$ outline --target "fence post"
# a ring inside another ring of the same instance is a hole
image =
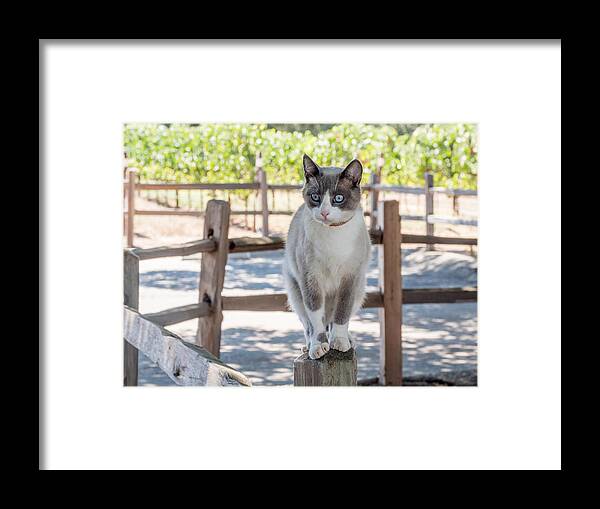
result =
[[[139,258],[130,250],[126,249],[124,252],[124,304],[132,308],[137,310],[139,306]],[[124,339],[124,386],[138,386],[138,350]]]
[[[370,221],[370,228],[375,229],[377,222],[377,211],[379,196],[378,190],[371,188],[371,197],[370,214],[371,212]],[[383,154],[380,153],[377,160],[377,165],[376,172],[371,175],[370,180],[370,184],[373,186],[381,183],[381,178],[382,170],[384,162]]]
[[[401,227],[398,201],[392,200],[380,202],[379,209],[382,213],[379,218],[379,225],[383,227],[383,244],[378,246],[379,254],[379,267],[380,271],[379,282],[380,290],[383,294],[383,308],[379,309],[380,332],[380,371],[379,380],[380,384],[397,386],[402,385],[402,303],[401,246]]]
[[[425,206],[426,236],[434,236],[434,224],[429,222],[429,216],[434,214],[434,195],[431,189],[433,186],[433,174],[429,172],[425,172]],[[431,250],[435,249],[433,244],[427,244],[427,249]]]
[[[321,358],[316,360],[310,359],[307,353],[304,353],[294,360],[294,386],[357,386],[357,360],[354,348],[346,352],[340,352],[335,350],[331,350]]]
[[[229,247],[228,240],[228,233],[230,210],[229,205],[226,201],[218,200],[210,200],[207,205],[204,221],[204,239],[210,238],[216,241],[217,249],[212,252],[206,252],[202,254],[199,287],[199,302],[209,302],[212,310],[210,316],[199,318],[196,342],[218,357],[220,352],[221,326],[223,317],[222,310],[222,299],[221,295],[224,281],[225,271]]]
[[[268,197],[268,187],[266,173],[262,166],[262,153],[258,152],[256,159],[256,173],[260,186],[261,201],[262,221],[262,236],[269,236],[269,231],[268,218],[269,214]]]
[[[127,214],[127,247],[133,247],[134,229],[135,205],[135,192],[136,176],[137,170],[134,168],[129,168],[127,171],[128,178],[127,183],[127,197],[128,207]]]

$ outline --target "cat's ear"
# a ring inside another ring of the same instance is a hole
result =
[[[359,160],[355,159],[351,161],[343,171],[341,175],[342,178],[347,178],[351,180],[354,186],[358,186],[361,180],[362,176],[363,169],[362,165]]]
[[[319,174],[319,167],[308,155],[304,154],[303,159],[303,166],[304,170],[305,178],[307,182],[311,177],[316,178]]]

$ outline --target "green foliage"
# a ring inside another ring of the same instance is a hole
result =
[[[355,156],[364,164],[366,174],[375,169],[379,152],[384,154],[383,179],[385,183],[405,185],[422,185],[424,171],[432,171],[436,186],[475,189],[477,184],[477,130],[474,124],[431,124],[417,126],[405,124],[385,125],[363,124],[340,124],[324,129],[304,130],[278,129],[262,124],[201,124],[197,125],[177,124],[127,124],[124,129],[124,146],[130,165],[138,167],[142,181],[198,182],[203,183],[226,182],[249,182],[253,181],[256,152],[262,152],[264,166],[270,183],[302,182],[302,154],[307,153],[319,164],[325,166],[344,166]]]

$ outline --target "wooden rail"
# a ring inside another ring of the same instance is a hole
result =
[[[221,361],[204,348],[186,342],[173,333],[164,329],[146,316],[139,314],[135,309],[124,306],[124,338],[131,347],[142,352],[152,361],[156,363],[177,385],[196,386],[251,386],[250,382],[246,376]]]
[[[216,250],[216,243],[208,238],[203,240],[152,248],[134,248],[130,250],[141,260],[165,257],[185,256],[205,252],[210,252]],[[282,237],[241,237],[229,239],[229,253],[235,253],[268,251],[284,249],[286,240]],[[451,237],[432,236],[411,234],[401,234],[401,244],[429,244],[466,245],[477,245],[479,241],[475,238]],[[372,244],[376,245],[382,242],[382,230],[371,230],[370,234]]]
[[[207,302],[196,303],[163,310],[159,312],[145,314],[146,318],[161,326],[171,325],[197,318],[208,317],[212,311],[211,305]]]
[[[135,210],[134,215],[149,216],[181,216],[202,217],[206,214],[204,211],[186,210]],[[247,211],[239,210],[230,211],[230,215],[262,215],[262,211],[255,211],[251,210]],[[269,215],[293,215],[294,211],[269,211]],[[123,215],[127,215],[126,211]]]
[[[256,190],[260,188],[259,183],[234,183],[190,184],[168,183],[142,183],[135,186],[137,190]]]
[[[140,260],[144,260],[156,258],[179,256],[186,256],[203,252],[210,252],[216,250],[217,244],[213,239],[202,239],[202,240],[179,244],[142,249],[140,248],[135,248],[131,251],[136,254]]]
[[[134,248],[130,250],[141,260],[165,257],[184,256],[205,252],[210,252],[216,249],[216,241],[209,239],[203,239],[199,241],[149,248]],[[229,239],[229,253],[235,253],[267,251],[285,249],[285,238],[273,236],[271,237],[242,237]],[[466,245],[477,245],[479,241],[475,238],[432,236],[412,234],[401,234],[401,244],[429,244]],[[370,230],[371,243],[375,245],[381,244],[383,235],[381,229]]]
[[[477,300],[477,289],[473,287],[460,287],[458,288],[421,288],[415,289],[403,288],[403,304],[422,304],[445,303],[473,302]],[[237,296],[223,296],[223,310],[232,311],[288,311],[287,295],[283,293],[273,293],[271,294],[260,294]],[[383,308],[383,292],[368,292],[362,308]]]
[[[127,210],[124,214],[126,222],[127,242],[128,247],[133,247],[134,228],[135,216],[177,216],[200,217],[204,215],[204,211],[192,210],[136,210],[134,196],[136,191],[185,190],[203,190],[222,191],[249,190],[257,192],[261,203],[261,210],[230,210],[230,216],[261,216],[262,220],[261,232],[265,236],[269,236],[269,215],[294,215],[294,210],[269,210],[268,190],[300,190],[303,186],[299,184],[269,184],[262,163],[262,157],[259,152],[256,158],[254,182],[240,183],[136,183],[136,168],[127,169],[127,179],[123,185],[128,204]],[[434,194],[442,194],[454,197],[456,205],[456,198],[460,196],[478,196],[477,190],[457,189],[434,187],[432,173],[425,172],[425,187],[382,185],[381,180],[384,160],[381,154],[377,161],[377,168],[371,175],[370,181],[361,186],[362,191],[371,193],[369,210],[364,210],[365,216],[370,217],[371,229],[376,225],[378,196],[379,192],[392,192],[406,194],[425,195],[425,215],[402,215],[403,220],[425,221],[426,235],[434,238],[435,224],[447,224],[477,226],[478,220],[471,218],[434,216]],[[428,249],[433,249],[435,244],[427,243]],[[177,207],[179,202],[177,194]]]

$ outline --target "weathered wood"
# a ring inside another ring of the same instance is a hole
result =
[[[212,314],[199,319],[197,338],[197,343],[203,346],[214,355],[218,357],[220,352],[221,326],[223,317],[221,296],[224,280],[225,270],[229,248],[228,232],[229,222],[229,204],[221,200],[210,200],[207,205],[206,214],[204,222],[204,238],[214,240],[218,248],[212,252],[206,252],[202,254],[199,288],[199,302],[208,302],[212,309]]]
[[[381,178],[384,161],[383,153],[380,153],[377,160],[377,166],[375,172],[371,174],[370,180],[371,188],[371,195],[369,215],[370,215],[370,228],[373,229],[377,226],[377,210],[379,198],[379,192],[376,186],[381,183]]]
[[[281,237],[262,237],[258,238],[254,237],[243,237],[239,238],[230,239],[229,248],[230,253],[252,252],[261,251],[266,251],[284,249],[285,245],[285,239]]]
[[[137,309],[139,305],[139,259],[131,250],[127,249],[124,252],[124,305],[128,306],[133,309]],[[124,377],[123,382],[124,386],[136,386],[138,382],[138,350],[128,342],[124,340]]]
[[[135,211],[135,215],[156,216],[182,216],[201,217],[205,215],[205,212],[200,210],[138,210]],[[262,215],[262,211],[245,211],[234,210],[230,211],[230,216],[237,215]],[[270,211],[269,214],[274,215],[293,215],[296,211]],[[125,210],[124,214],[126,217],[127,213]]]
[[[152,216],[188,216],[199,217],[205,215],[204,211],[182,210],[136,210],[135,213],[137,215]]]
[[[203,239],[201,240],[180,244],[163,246],[143,249],[137,247],[133,250],[140,260],[144,260],[158,258],[180,256],[187,256],[193,254],[204,252],[211,252],[216,250],[216,242],[211,239]]]
[[[152,322],[132,308],[124,307],[124,336],[127,342],[134,348],[138,349],[154,362],[178,385],[195,386],[251,386],[250,382],[246,376],[225,364],[204,348],[186,342],[173,333]]]
[[[458,218],[439,216],[432,215],[427,217],[427,223],[432,226],[435,224],[450,224],[461,225],[478,226],[478,220],[476,219]]]
[[[434,244],[457,245],[477,245],[479,241],[475,238],[449,237],[420,235],[412,234],[402,234],[401,241],[404,244],[416,243],[417,244],[425,243]]]
[[[146,313],[145,317],[155,323],[162,326],[166,326],[197,318],[209,316],[212,311],[210,305],[206,302],[200,302],[198,303],[176,307],[153,313]]]
[[[424,194],[425,192],[423,188],[415,187],[401,186],[385,185],[377,184],[375,185],[368,185],[363,187],[363,189],[371,191],[376,190],[382,192],[394,192],[408,194]]]
[[[239,310],[248,311],[289,311],[286,293],[275,293],[273,294],[252,295],[234,296],[222,296],[222,302],[223,310],[230,311]]]
[[[229,190],[244,189],[253,190],[260,189],[260,185],[257,181],[253,183],[219,183],[205,184],[197,183],[193,184],[189,183],[141,183],[136,185],[136,190]],[[386,185],[379,184],[373,185],[369,183],[361,186],[364,191],[394,192],[408,194],[425,194],[424,188],[418,187]],[[432,187],[430,192],[452,196],[454,195],[475,196],[479,195],[477,190],[454,189],[438,187]],[[303,184],[269,184],[268,188],[274,190],[297,190],[302,189]]]
[[[477,302],[477,288],[473,287],[466,287],[462,288],[433,288],[403,289],[403,304],[417,304],[450,303],[473,302]]]
[[[425,210],[426,232],[426,236],[434,236],[434,225],[429,219],[434,213],[434,194],[430,191],[433,187],[433,174],[427,171],[424,176],[425,178],[425,184],[424,188],[425,194]],[[435,249],[433,244],[427,244],[427,249],[431,250]]]
[[[268,187],[271,190],[283,190],[287,191],[296,190],[300,190],[304,187],[303,186],[302,184],[269,184]]]
[[[305,352],[294,360],[294,386],[357,386],[357,361],[355,349],[352,349],[346,352],[340,352],[335,350],[331,350],[324,356],[316,360],[311,360]]]
[[[257,176],[260,186],[261,205],[262,221],[262,236],[269,236],[269,225],[268,218],[269,214],[268,197],[268,187],[266,173],[262,166],[262,158],[260,152],[257,158]]]
[[[378,210],[384,211],[380,218],[380,223],[383,227],[383,245],[378,247],[379,251],[380,277],[380,290],[383,294],[383,309],[379,311],[380,325],[380,379],[384,385],[402,385],[402,307],[403,303],[401,265],[401,228],[398,201],[391,200],[380,203]]]
[[[472,245],[477,245],[479,241],[475,238],[450,237],[436,236],[432,236],[413,234],[401,234],[401,242],[404,244],[409,244],[413,243],[418,244],[424,244],[428,243],[433,244]],[[382,244],[383,234],[382,229],[372,229],[370,232],[371,244],[373,245]]]
[[[425,288],[403,289],[403,304],[455,303],[464,302],[477,302],[477,288],[466,287],[464,288]],[[234,296],[222,296],[222,309],[226,311],[289,311],[286,293]],[[382,292],[367,292],[362,308],[384,308],[384,301]]]
[[[127,168],[127,174],[128,178],[127,183],[127,230],[126,234],[127,242],[127,247],[133,247],[135,212],[135,191],[137,170],[134,168]]]
[[[248,189],[248,190],[257,189],[260,187],[258,183],[223,183],[201,184],[188,184],[166,183],[145,183],[143,184],[138,184],[135,188],[142,190],[181,190],[185,189],[190,190],[225,190]]]
[[[434,193],[445,194],[449,196],[475,196],[479,195],[477,190],[456,189],[437,187],[432,187],[430,191]]]

